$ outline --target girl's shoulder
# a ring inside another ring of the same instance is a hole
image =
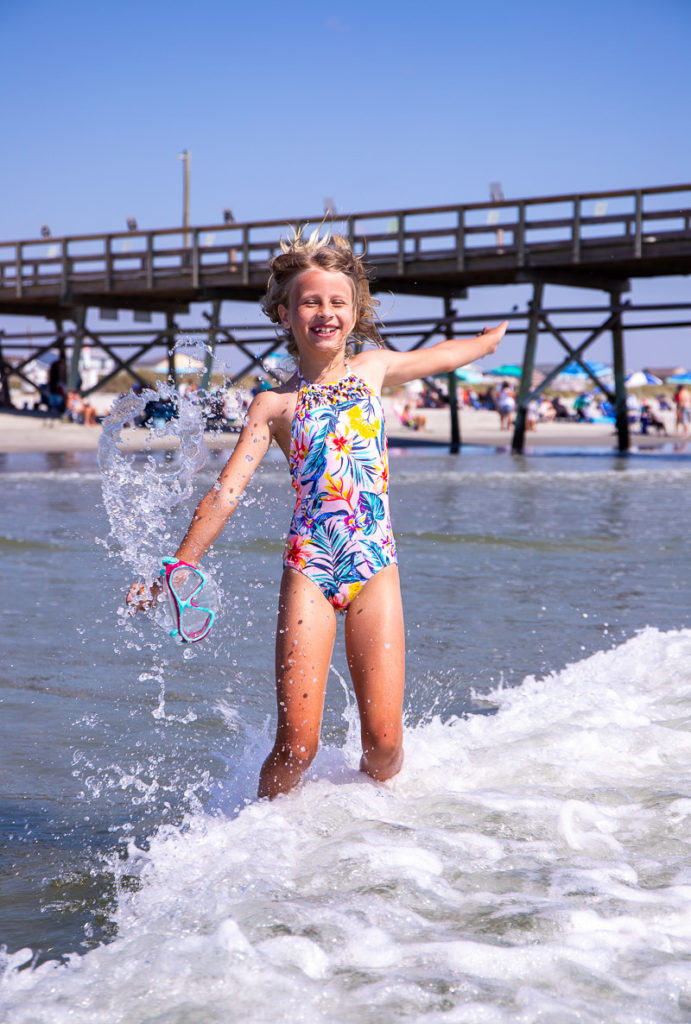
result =
[[[298,387],[297,374],[287,381],[275,387],[258,392],[251,403],[248,412],[248,421],[253,421],[258,424],[265,423],[269,425],[272,435],[280,437],[291,424],[295,411]]]
[[[363,379],[376,393],[380,395],[386,369],[386,352],[382,349],[368,349],[349,358],[348,365],[352,372]]]
[[[257,392],[252,401],[250,407],[254,406],[258,409],[267,408],[273,408],[275,405],[284,403],[285,397],[296,396],[298,389],[298,379],[297,374],[293,374],[289,379],[271,388],[267,388]]]

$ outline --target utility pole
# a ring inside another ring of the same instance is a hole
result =
[[[183,226],[185,230],[184,235],[184,244],[185,248],[189,248],[189,209],[190,187],[190,151],[186,149],[176,157],[183,162]]]

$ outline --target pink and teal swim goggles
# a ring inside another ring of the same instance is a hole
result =
[[[171,558],[163,558],[160,576],[165,578],[173,620],[176,624],[176,629],[171,630],[170,635],[186,643],[198,642],[208,635],[214,620],[214,611],[199,604],[200,595],[206,583],[206,577],[199,569],[184,562]]]

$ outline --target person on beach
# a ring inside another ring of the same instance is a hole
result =
[[[500,418],[500,430],[511,430],[513,415],[516,408],[516,393],[509,383],[506,381],[500,385],[496,403]]]
[[[257,467],[275,439],[287,459],[297,500],[284,551],[275,650],[278,721],[275,742],[260,771],[259,796],[272,798],[295,787],[318,750],[325,691],[339,613],[344,613],[346,654],[360,715],[362,750],[360,769],[378,781],[397,775],[403,760],[404,629],[396,550],[389,514],[387,447],[380,393],[383,387],[398,387],[417,378],[448,372],[495,351],[508,326],[505,322],[470,339],[452,339],[408,353],[378,347],[350,354],[366,342],[381,346],[365,266],[343,236],[296,232],[270,262],[271,274],[262,309],[280,328],[298,369],[283,385],[256,394],[236,446],[215,483],[199,504],[175,558],[195,566],[223,529]],[[144,583],[134,583],[127,599],[133,610],[149,605],[152,595]]]
[[[676,429],[678,435],[685,438],[689,438],[689,426],[691,423],[691,393],[686,386],[680,385],[675,392],[674,397],[674,401],[676,408]]]
[[[424,414],[417,413],[416,409],[410,401],[407,401],[398,415],[401,423],[410,429],[415,430],[423,430],[426,425],[426,418]]]

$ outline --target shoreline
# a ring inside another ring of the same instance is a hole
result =
[[[66,422],[59,418],[17,410],[0,412],[0,454],[96,452],[102,431],[101,425],[87,426]],[[612,422],[579,423],[573,422],[544,422],[525,435],[525,449],[532,452],[542,449],[609,449],[616,454],[616,433]],[[450,446],[450,420],[448,408],[418,410],[426,419],[425,428],[418,431],[402,426],[393,410],[393,399],[385,397],[383,401],[389,441],[392,448],[431,448],[445,450]],[[499,429],[499,417],[496,412],[463,408],[459,414],[461,447],[510,450],[513,432]],[[631,449],[652,451],[672,447],[682,454],[691,454],[691,439],[678,438],[673,432],[673,422],[667,422],[668,436],[653,434],[642,435],[636,428],[631,430]],[[158,450],[170,447],[165,438],[160,438],[147,429],[137,428],[125,431],[123,442],[125,449],[135,451]],[[232,449],[239,434],[229,431],[217,433],[210,431],[206,435],[206,443],[211,450]]]

